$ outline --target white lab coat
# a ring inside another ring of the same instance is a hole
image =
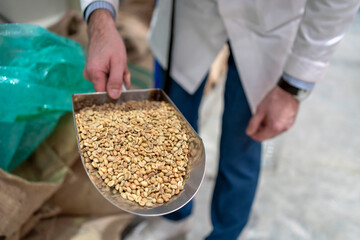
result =
[[[315,82],[321,79],[334,51],[353,19],[359,6],[360,0],[196,0],[178,0],[176,8],[173,60],[171,75],[182,87],[190,93],[194,93],[201,83],[214,59],[225,42],[229,41],[232,49],[237,67],[251,108],[253,112],[269,90],[273,88],[283,72],[304,81]],[[159,0],[152,19],[149,40],[152,51],[162,66],[166,69],[168,48],[171,6],[172,0]],[[94,0],[82,0],[83,9]],[[114,0],[105,0],[117,7],[118,1]]]

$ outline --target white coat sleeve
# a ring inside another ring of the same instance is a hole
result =
[[[84,12],[88,6],[92,3],[96,1],[100,1],[98,0],[80,0],[81,8],[83,15],[84,13]],[[119,7],[119,0],[100,0],[102,1],[110,3],[113,7],[116,13],[116,15],[117,15]]]
[[[300,24],[294,44],[285,64],[284,72],[298,79],[310,82],[315,82],[321,79],[330,60],[338,44],[341,40],[349,27],[359,7],[360,0],[307,0],[304,16]]]

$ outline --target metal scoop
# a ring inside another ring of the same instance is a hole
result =
[[[188,177],[185,182],[184,189],[179,195],[175,196],[168,202],[161,205],[155,205],[152,208],[139,206],[138,204],[122,198],[118,192],[114,194],[112,191],[105,191],[101,185],[103,181],[100,177],[96,177],[96,174],[91,174],[85,166],[83,155],[81,158],[84,168],[95,187],[104,197],[114,205],[125,211],[138,215],[145,216],[158,216],[167,214],[175,211],[179,209],[189,202],[196,194],[203,180],[205,172],[205,155],[204,146],[202,140],[193,129],[167,95],[160,89],[147,89],[145,90],[132,90],[124,91],[118,100],[113,100],[109,98],[105,92],[85,94],[76,94],[72,96],[73,112],[77,141],[80,155],[81,153],[75,117],[75,114],[85,107],[89,107],[93,105],[101,105],[105,103],[120,103],[132,100],[139,101],[143,100],[160,101],[165,101],[175,108],[179,118],[187,129],[190,136],[190,141],[189,145],[190,155],[188,169]]]

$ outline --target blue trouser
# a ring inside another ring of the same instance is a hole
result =
[[[261,143],[253,140],[245,134],[245,130],[252,115],[243,89],[241,84],[240,79],[232,54],[231,53],[228,63],[228,71],[225,88],[224,105],[224,109],[222,123],[222,132],[220,146],[220,158],[217,178],[212,200],[211,213],[213,230],[207,239],[225,239],[227,240],[236,239],[243,229],[248,220],[252,204],[255,194],[260,170],[261,148]],[[197,132],[198,128],[198,112],[205,84],[205,80],[194,94],[189,94],[174,81],[172,81],[169,96]],[[164,217],[172,220],[180,220],[187,217],[191,214],[193,204],[192,201],[181,209]],[[155,61],[155,87],[160,88],[163,86],[163,81],[164,71],[159,64]]]

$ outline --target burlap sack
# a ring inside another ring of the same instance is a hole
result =
[[[21,227],[24,226],[26,222],[30,220],[32,216],[37,214],[36,212],[51,195],[54,194],[60,185],[60,182],[31,182],[0,170],[0,236],[4,236],[8,239],[18,239],[21,235]]]
[[[48,139],[40,145],[31,157],[10,174],[0,170],[0,217],[0,237],[5,236],[8,240],[19,239],[72,239],[94,231],[99,238],[90,239],[119,239],[120,232],[133,217],[115,207],[102,197],[92,185],[83,168],[78,153],[73,122],[71,113],[61,118],[57,127]],[[99,227],[95,228],[90,226],[96,226],[99,216],[100,220]]]
[[[99,217],[92,217],[70,216],[60,216],[56,218],[52,218],[44,219],[37,224],[30,234],[29,234],[22,240],[69,240],[121,240],[121,232],[131,219],[129,215],[116,214],[118,215],[114,215]]]
[[[52,145],[58,137],[59,132],[58,129],[66,129],[66,123],[68,119],[66,117],[60,120],[57,130],[43,143],[42,143],[30,158],[21,165],[11,174],[0,170],[0,203],[0,236],[4,235],[11,239],[18,239],[21,235],[21,228],[41,207],[47,199],[48,199],[57,191],[64,180],[68,170],[64,160],[61,157],[69,154],[71,142],[64,144],[64,150],[60,156],[56,151],[57,150],[52,148]],[[74,159],[68,158],[63,158],[70,162]]]

